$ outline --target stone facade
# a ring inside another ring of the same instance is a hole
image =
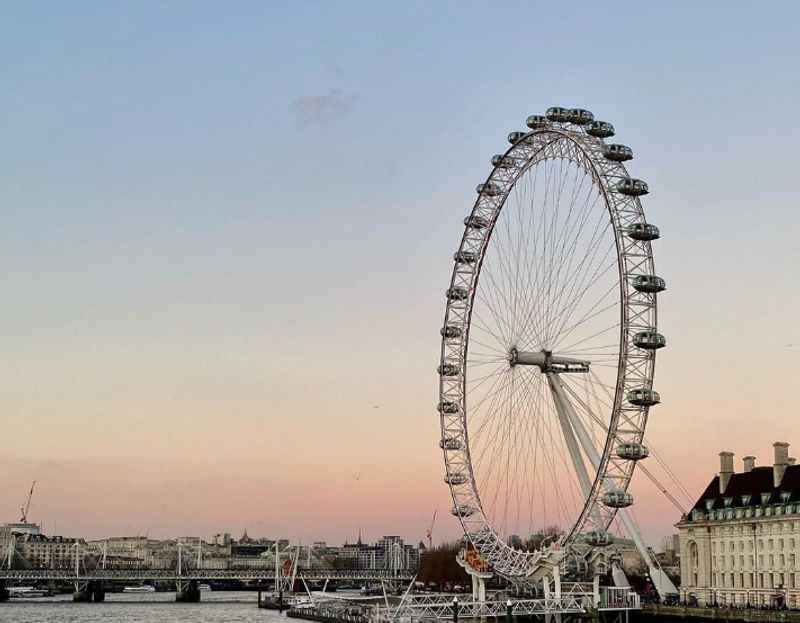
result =
[[[697,599],[700,604],[783,605],[800,606],[800,474],[800,468],[788,455],[788,443],[774,443],[775,459],[773,466],[755,467],[755,459],[749,456],[744,458],[744,471],[734,473],[732,452],[720,452],[720,472],[710,483],[689,513],[678,523],[680,548],[681,594],[686,599]]]

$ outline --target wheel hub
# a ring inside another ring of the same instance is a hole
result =
[[[520,351],[516,347],[512,347],[509,352],[508,359],[511,366],[523,365],[539,367],[540,371],[544,373],[588,373],[590,364],[589,361],[555,355],[551,351],[543,350],[538,352],[528,351]]]

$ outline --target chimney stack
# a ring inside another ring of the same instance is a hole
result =
[[[791,466],[796,464],[796,458],[794,457],[789,457],[788,461],[788,465]]]
[[[720,494],[724,494],[730,480],[734,472],[734,453],[727,451],[719,452],[720,461],[719,484],[720,490]]]
[[[756,457],[752,456],[746,456],[742,458],[743,462],[743,469],[744,473],[748,473],[752,471],[755,466]]]
[[[773,444],[774,450],[774,463],[773,467],[774,487],[779,487],[789,463],[789,444],[785,442],[776,442]]]

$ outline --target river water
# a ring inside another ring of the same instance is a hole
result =
[[[0,604],[0,623],[195,623],[237,623],[244,622],[287,623],[296,619],[288,619],[276,611],[257,608],[257,592],[202,592],[200,604],[175,603],[175,592],[136,594],[107,593],[105,603],[73,603],[71,594],[47,598],[25,599],[13,599]]]

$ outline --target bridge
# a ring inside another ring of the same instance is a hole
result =
[[[107,569],[83,570],[78,573],[73,569],[0,569],[0,581],[9,582],[40,582],[53,581],[76,582],[99,581],[103,582],[124,581],[130,582],[157,581],[219,581],[230,580],[253,581],[274,581],[276,576],[273,569],[256,568],[252,569],[199,569],[178,571],[173,569]],[[298,568],[295,574],[297,580],[390,581],[411,581],[415,576],[415,571],[400,569],[308,569]],[[280,581],[287,581],[287,577],[279,572],[278,577]]]

